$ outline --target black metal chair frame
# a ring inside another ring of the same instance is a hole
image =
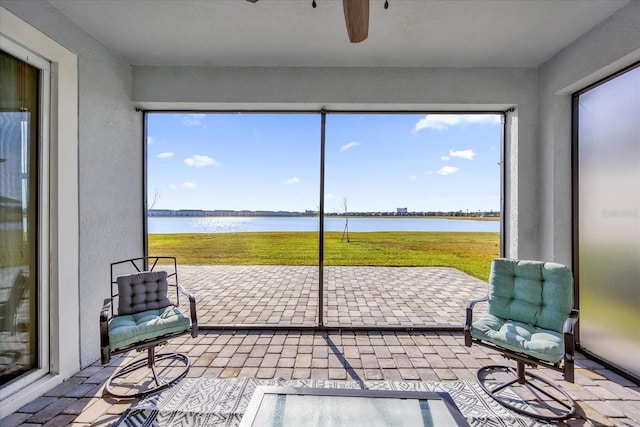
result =
[[[133,398],[144,396],[164,389],[178,381],[188,373],[190,362],[187,354],[174,352],[156,353],[155,347],[166,344],[169,339],[187,334],[197,338],[198,328],[195,297],[178,283],[177,262],[175,257],[167,256],[149,256],[129,259],[111,264],[111,297],[105,299],[100,314],[101,360],[103,366],[109,363],[113,355],[129,352],[133,350],[140,352],[147,351],[147,357],[135,360],[117,369],[106,382],[105,391],[114,397]],[[132,273],[151,271],[167,265],[161,262],[170,261],[169,267],[173,269],[173,273],[167,272],[168,289],[175,288],[175,306],[180,306],[180,294],[185,295],[189,302],[191,326],[188,330],[181,332],[166,334],[156,338],[134,343],[125,347],[114,350],[110,349],[108,323],[117,316],[114,309],[114,301],[118,296],[117,278],[120,274],[117,267],[129,265]],[[116,391],[113,385],[114,380],[127,375],[134,371],[145,367],[149,369],[156,385],[136,393],[121,393]],[[177,376],[171,379],[163,381],[156,372],[157,362],[172,359],[182,368]]]
[[[464,329],[465,345],[470,348],[474,343],[499,352],[507,359],[516,360],[516,368],[504,365],[488,365],[477,370],[476,377],[481,388],[502,405],[518,413],[547,421],[559,421],[572,417],[577,409],[577,405],[574,399],[564,390],[552,382],[538,375],[525,371],[525,366],[535,367],[539,366],[548,368],[563,373],[563,378],[570,383],[574,383],[575,337],[575,331],[579,316],[578,310],[573,309],[563,324],[564,352],[563,358],[556,363],[547,362],[523,353],[515,352],[495,344],[474,338],[471,334],[471,327],[473,320],[473,309],[477,303],[489,301],[489,296],[471,301],[467,304]],[[544,415],[512,404],[499,396],[499,392],[516,383],[539,392],[565,408],[556,415]],[[511,380],[494,386],[487,385],[486,380],[487,373],[498,371],[506,372],[515,378]],[[564,400],[550,394],[545,390],[536,385],[533,379],[547,385],[564,397]]]

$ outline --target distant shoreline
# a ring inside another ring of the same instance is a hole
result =
[[[146,216],[156,218],[193,218],[212,217],[225,218],[248,217],[258,218],[291,217],[318,217],[317,214],[294,212],[271,212],[239,211],[236,213],[212,213],[208,214],[204,213],[197,213],[194,211],[162,211],[163,213],[156,211],[150,210]],[[435,214],[407,213],[400,214],[386,213],[349,213],[348,218],[390,218],[399,219],[403,218],[432,219],[468,220],[489,221],[500,221],[501,217],[499,213],[491,212],[485,212],[478,214],[467,214],[461,213],[457,215],[449,213]],[[342,218],[348,217],[347,215],[338,213],[325,213],[325,217]]]

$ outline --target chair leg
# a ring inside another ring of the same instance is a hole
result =
[[[479,369],[476,376],[479,384],[492,398],[502,405],[515,412],[534,418],[549,421],[558,421],[572,417],[575,413],[577,405],[567,392],[550,381],[540,376],[525,371],[524,363],[518,361],[517,368],[499,365],[490,365]]]
[[[520,384],[524,384],[526,383],[525,372],[525,365],[523,361],[517,360],[517,369],[518,383]]]
[[[564,361],[563,370],[563,374],[565,381],[572,383],[574,383],[574,355],[572,354],[565,354]]]
[[[188,373],[190,362],[188,356],[182,353],[155,353],[155,347],[148,347],[146,358],[139,358],[117,369],[106,382],[105,392],[112,396],[122,398],[135,398],[158,392],[176,383]],[[160,375],[158,371],[167,372],[167,375]]]

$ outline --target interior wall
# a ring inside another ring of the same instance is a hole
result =
[[[539,168],[539,191],[540,227],[538,249],[541,259],[552,260],[571,266],[573,254],[571,167],[571,129],[572,117],[571,94],[635,62],[640,60],[640,2],[631,2],[542,65],[539,70],[539,149],[537,161]]]
[[[82,368],[99,359],[99,332],[98,315],[104,299],[109,296],[110,276],[109,264],[114,261],[141,255],[143,251],[142,202],[142,115],[136,111],[131,101],[131,67],[120,58],[115,56],[83,30],[45,1],[0,1],[2,6],[76,54],[78,58],[78,161],[79,211],[68,210],[65,214],[79,218],[79,289],[74,290],[79,296],[80,360]]]
[[[536,158],[537,86],[536,70],[530,69],[500,69],[484,68],[462,69],[432,68],[386,68],[222,67],[218,68],[196,67],[141,67],[133,66],[133,100],[145,109],[221,110],[252,109],[314,110],[325,109],[374,110],[458,110],[505,110],[511,107],[516,108],[508,117],[505,156],[510,159],[506,180],[507,205],[506,228],[506,256],[535,259],[537,228],[536,164],[530,160]]]

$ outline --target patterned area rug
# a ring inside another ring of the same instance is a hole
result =
[[[287,381],[283,380],[259,380],[251,378],[224,379],[200,378],[184,380],[168,390],[148,397],[132,405],[113,426],[206,426],[227,427],[238,426],[257,386],[277,386],[356,389],[448,392],[471,426],[543,426],[548,425],[524,416],[519,415],[501,406],[483,392],[476,383],[463,381],[447,383],[431,382],[359,382],[304,380]]]

